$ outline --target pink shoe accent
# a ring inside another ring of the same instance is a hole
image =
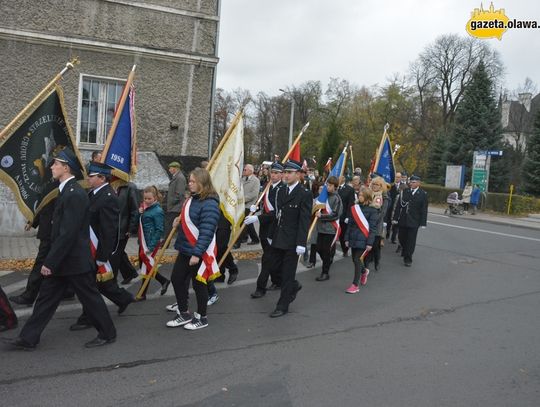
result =
[[[369,269],[366,268],[364,273],[361,275],[360,284],[360,285],[365,286],[367,283],[367,281],[369,273]]]
[[[346,288],[345,292],[350,294],[354,294],[359,292],[359,287],[357,285],[351,284],[351,285],[347,290]]]

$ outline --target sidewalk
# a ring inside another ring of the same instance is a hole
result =
[[[445,206],[429,206],[429,213],[435,215],[443,215],[450,221],[457,219],[475,222],[484,222],[503,225],[526,228],[540,231],[540,215],[537,214],[526,217],[514,217],[498,215],[490,213],[479,212],[475,215],[455,215],[451,217],[444,215]],[[16,237],[8,237],[2,236],[0,239],[0,261],[16,260],[21,261],[26,260],[32,262],[36,255],[39,243],[38,239],[32,236]],[[259,245],[249,246],[243,244],[240,249],[232,251],[237,258],[260,252],[261,248]],[[135,256],[138,252],[137,238],[133,237],[129,239],[126,251],[130,256]],[[172,248],[165,251],[165,257],[172,257],[176,255],[176,251]],[[7,267],[0,264],[0,269]]]

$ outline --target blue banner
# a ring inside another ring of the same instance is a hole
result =
[[[383,137],[383,141],[379,149],[378,153],[377,164],[374,170],[381,175],[382,175],[386,182],[390,184],[394,182],[395,178],[395,168],[393,160],[393,154],[389,138],[386,132]]]

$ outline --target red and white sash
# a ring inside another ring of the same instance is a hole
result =
[[[351,207],[352,216],[354,220],[358,227],[367,239],[369,235],[369,224],[362,211],[360,207],[360,205],[356,204]]]
[[[263,205],[265,213],[267,214],[275,210],[274,209],[274,208],[270,201],[269,196],[270,190],[273,188],[271,184],[264,196],[263,201]]]
[[[105,264],[97,266],[97,272],[96,279],[101,282],[108,281],[114,277],[112,267],[108,259]],[[93,230],[91,226],[89,227],[90,233],[90,242],[91,254],[94,262],[96,259],[97,250],[99,243],[97,236]]]
[[[217,254],[217,248],[215,235],[215,231],[210,244],[202,256],[202,262],[197,273],[196,279],[206,284],[208,280],[211,281],[220,276],[219,267],[216,260]],[[181,223],[183,231],[188,241],[192,247],[196,247],[197,240],[199,235],[199,231],[190,218],[189,211],[193,197],[189,197],[184,203],[181,214]]]
[[[330,222],[332,226],[335,230],[336,232],[333,240],[330,246],[332,248],[336,243],[341,233],[341,227],[339,221],[339,219]],[[323,213],[332,214],[333,212],[329,204],[329,199],[327,199],[325,203],[325,207],[321,210]]]
[[[147,254],[149,250],[147,244],[145,240],[142,221],[142,214],[139,220],[138,236],[140,244],[139,245],[140,272],[140,274],[147,276],[152,270],[154,266],[155,262],[155,257],[157,253],[160,248],[160,244],[158,243],[153,250],[150,255]]]

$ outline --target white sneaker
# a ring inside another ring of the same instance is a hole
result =
[[[219,298],[218,293],[214,294],[208,299],[207,304],[209,306],[210,306],[217,302]]]
[[[179,304],[175,303],[166,306],[166,310],[170,312],[174,312],[178,313],[178,305]]]
[[[167,322],[166,325],[168,327],[179,327],[187,324],[191,322],[192,321],[192,317],[190,313],[188,312],[178,312],[176,318],[172,320]]]
[[[195,312],[192,321],[184,325],[184,329],[191,330],[196,330],[204,328],[208,326],[208,322],[206,317],[203,317],[199,314]]]

